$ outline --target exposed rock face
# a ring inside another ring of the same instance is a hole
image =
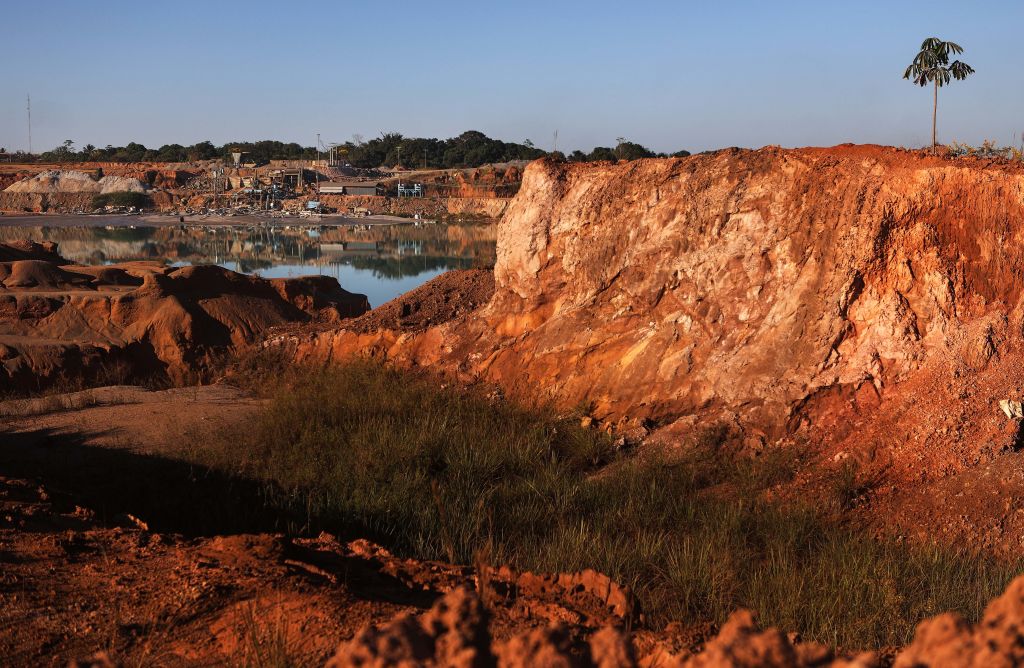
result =
[[[69,193],[63,192],[47,193],[15,192],[1,191],[0,196],[0,211],[23,212],[81,212],[90,210],[94,193]]]
[[[333,278],[309,277],[268,281],[209,265],[177,268],[144,262],[97,267],[70,265],[57,255],[55,245],[24,244],[0,245],[0,267],[0,389],[39,389],[56,381],[116,372],[129,377],[157,374],[179,382],[208,369],[220,354],[255,343],[269,327],[310,319],[313,315],[335,320],[362,314],[369,308],[365,296],[344,292]]]
[[[406,363],[428,365],[518,388],[547,391],[568,405],[592,401],[597,417],[651,419],[663,424],[685,416],[732,422],[755,438],[778,436],[801,427],[825,432],[838,452],[847,438],[873,438],[881,449],[923,442],[910,456],[891,455],[894,467],[910,470],[931,457],[924,444],[935,423],[906,416],[924,411],[964,439],[938,457],[934,467],[961,466],[977,459],[980,448],[1016,447],[993,403],[1024,393],[1024,375],[1011,362],[1022,332],[1020,230],[1010,222],[1024,218],[1024,171],[1019,166],[948,160],[895,149],[845,146],[826,149],[727,151],[681,159],[586,165],[535,162],[526,169],[522,188],[499,225],[496,291],[488,305],[472,314],[414,336],[383,332],[376,343],[343,331],[303,344],[299,356],[340,356],[367,348]],[[993,386],[979,395],[964,373]],[[957,396],[956,412],[944,399]]]

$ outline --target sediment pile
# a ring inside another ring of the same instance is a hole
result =
[[[333,278],[320,276],[269,280],[243,275],[213,265],[173,267],[153,262],[136,262],[92,267],[72,264],[60,257],[55,244],[0,244],[0,391],[44,389],[56,382],[147,380],[163,378],[177,383],[200,377],[223,355],[256,343],[270,327],[317,318],[330,321],[360,315],[369,309],[366,297],[344,291]],[[117,372],[117,378],[103,376]]]
[[[69,170],[50,170],[16,182],[7,187],[4,192],[15,193],[51,194],[58,193],[90,193],[101,194],[117,192],[146,192],[149,188],[148,184],[138,179],[121,176],[105,176],[99,177],[85,172]]]

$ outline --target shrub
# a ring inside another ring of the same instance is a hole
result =
[[[98,194],[92,198],[91,205],[93,209],[102,208],[107,206],[128,207],[134,207],[139,209],[152,208],[153,204],[152,198],[146,193],[126,191]]]

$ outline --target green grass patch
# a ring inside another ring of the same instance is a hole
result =
[[[139,209],[152,208],[153,204],[152,198],[146,193],[126,191],[119,191],[110,193],[98,194],[93,197],[91,201],[91,206],[93,209],[102,208],[107,206],[130,207],[134,207]]]
[[[907,643],[918,620],[950,609],[974,619],[1020,569],[1020,564],[996,562],[976,554],[932,546],[912,546],[876,540],[810,508],[766,502],[764,490],[789,476],[797,464],[790,451],[770,451],[755,459],[728,454],[716,434],[695,439],[691,454],[671,460],[617,454],[607,436],[578,427],[578,416],[560,417],[546,408],[527,409],[477,391],[443,387],[438,380],[363,362],[326,370],[302,370],[279,375],[266,390],[273,400],[256,423],[206,440],[201,463],[267,482],[267,502],[306,518],[295,530],[370,537],[407,556],[470,564],[480,549],[494,562],[543,571],[599,570],[636,589],[649,622],[722,620],[739,606],[757,610],[765,623],[801,632],[805,637],[850,648],[892,646]]]

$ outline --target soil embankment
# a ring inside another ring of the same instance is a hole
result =
[[[590,405],[593,418],[603,425],[647,432],[672,444],[708,425],[721,426],[751,453],[775,443],[814,443],[814,458],[830,469],[851,471],[859,502],[885,509],[884,516],[865,510],[866,519],[898,534],[965,542],[1009,554],[1024,537],[1024,512],[1006,498],[1024,494],[1024,485],[1014,473],[1021,459],[1023,400],[1024,262],[1015,250],[1024,234],[1013,221],[1024,219],[1024,168],[1015,163],[942,157],[878,146],[842,146],[825,149],[728,150],[689,158],[583,165],[539,161],[527,167],[522,188],[499,223],[494,295],[482,308],[417,332],[383,324],[376,332],[342,327],[287,340],[298,360],[336,360],[369,353],[406,365],[431,367],[465,381],[484,380],[525,395],[548,394],[564,406]],[[996,485],[991,495],[978,492],[982,478]]]
[[[482,309],[391,345],[395,339],[383,332],[379,351],[406,363],[432,366],[514,387],[542,388],[568,405],[592,401],[597,419],[664,425],[679,420],[726,421],[754,444],[799,431],[827,438],[838,452],[862,449],[866,434],[877,441],[874,454],[910,476],[924,469],[930,476],[1016,446],[1016,434],[997,402],[1021,397],[1024,381],[1013,361],[1021,348],[1023,260],[1013,250],[1020,232],[1007,221],[1024,217],[1024,171],[1019,166],[943,159],[882,147],[838,147],[830,149],[727,151],[675,160],[646,160],[623,164],[575,165],[540,161],[527,168],[523,187],[499,225],[494,297]],[[364,351],[367,337],[343,329],[301,343],[300,358],[337,357]]]
[[[211,370],[223,355],[255,343],[270,327],[315,319],[326,322],[359,315],[368,310],[367,298],[344,291],[332,277],[263,280],[212,266],[173,267],[153,262],[131,262],[118,265],[88,266],[71,264],[59,256],[56,245],[28,243],[0,244],[0,392],[42,390],[56,383],[119,382],[126,380],[185,382]]]

